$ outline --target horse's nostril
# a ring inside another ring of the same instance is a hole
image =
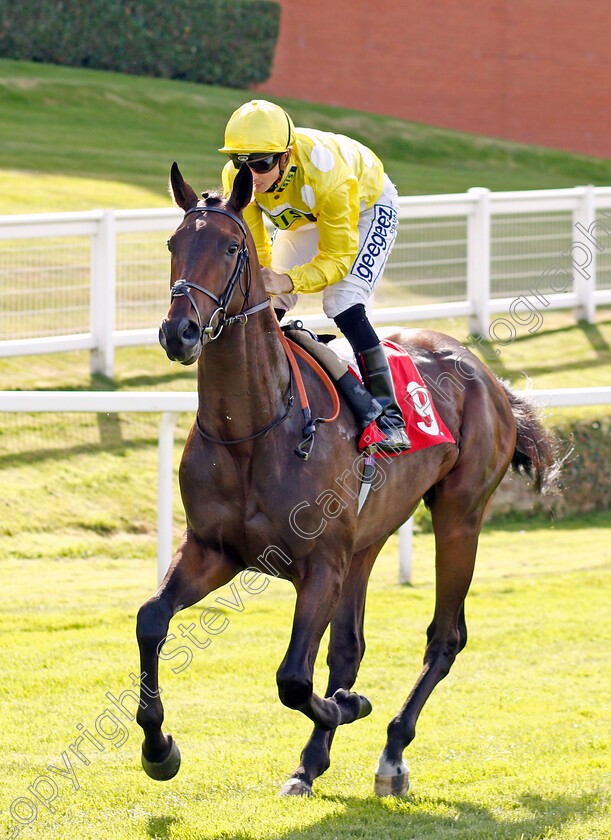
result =
[[[159,329],[158,338],[160,344],[165,350],[167,346],[167,344],[163,322],[160,325]]]
[[[186,317],[179,319],[166,318],[161,322],[159,332],[159,341],[169,358],[173,361],[179,361],[183,363],[190,363],[196,359],[195,355],[200,339],[200,330],[197,323]]]
[[[198,326],[195,321],[188,319],[184,319],[181,323],[178,330],[178,336],[185,345],[195,345],[199,339],[200,333]]]

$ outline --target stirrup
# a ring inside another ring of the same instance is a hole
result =
[[[377,451],[386,452],[390,454],[397,454],[411,450],[412,444],[404,428],[399,427],[381,426],[378,421],[378,428],[385,438],[375,443],[374,445]]]

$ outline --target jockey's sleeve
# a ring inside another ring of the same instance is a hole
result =
[[[318,253],[309,263],[295,267],[286,272],[292,280],[294,293],[310,293],[319,291],[346,277],[358,253],[359,239],[357,225],[360,211],[358,185],[356,178],[349,178],[331,190],[317,208],[317,225],[319,232]]]
[[[244,209],[243,214],[244,219],[253,237],[260,265],[267,267],[271,267],[271,248],[270,239],[264,224],[262,211],[253,199],[250,204]],[[230,195],[237,172],[231,161],[222,169],[222,179],[224,195],[226,196]]]
[[[256,247],[258,259],[261,266],[271,267],[271,248],[270,239],[263,220],[263,213],[254,200],[243,210],[243,217],[251,232]]]

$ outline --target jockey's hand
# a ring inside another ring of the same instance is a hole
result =
[[[288,293],[293,291],[293,286],[291,278],[286,274],[280,274],[267,267],[262,267],[261,271],[266,289],[269,293],[274,294]]]

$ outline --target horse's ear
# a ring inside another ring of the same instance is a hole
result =
[[[171,197],[176,205],[186,211],[197,205],[198,198],[195,192],[189,184],[185,182],[176,162],[174,162],[171,168],[169,188]]]
[[[241,213],[244,208],[249,204],[252,198],[253,184],[252,174],[250,168],[243,163],[234,181],[232,192],[227,204],[236,212]]]

